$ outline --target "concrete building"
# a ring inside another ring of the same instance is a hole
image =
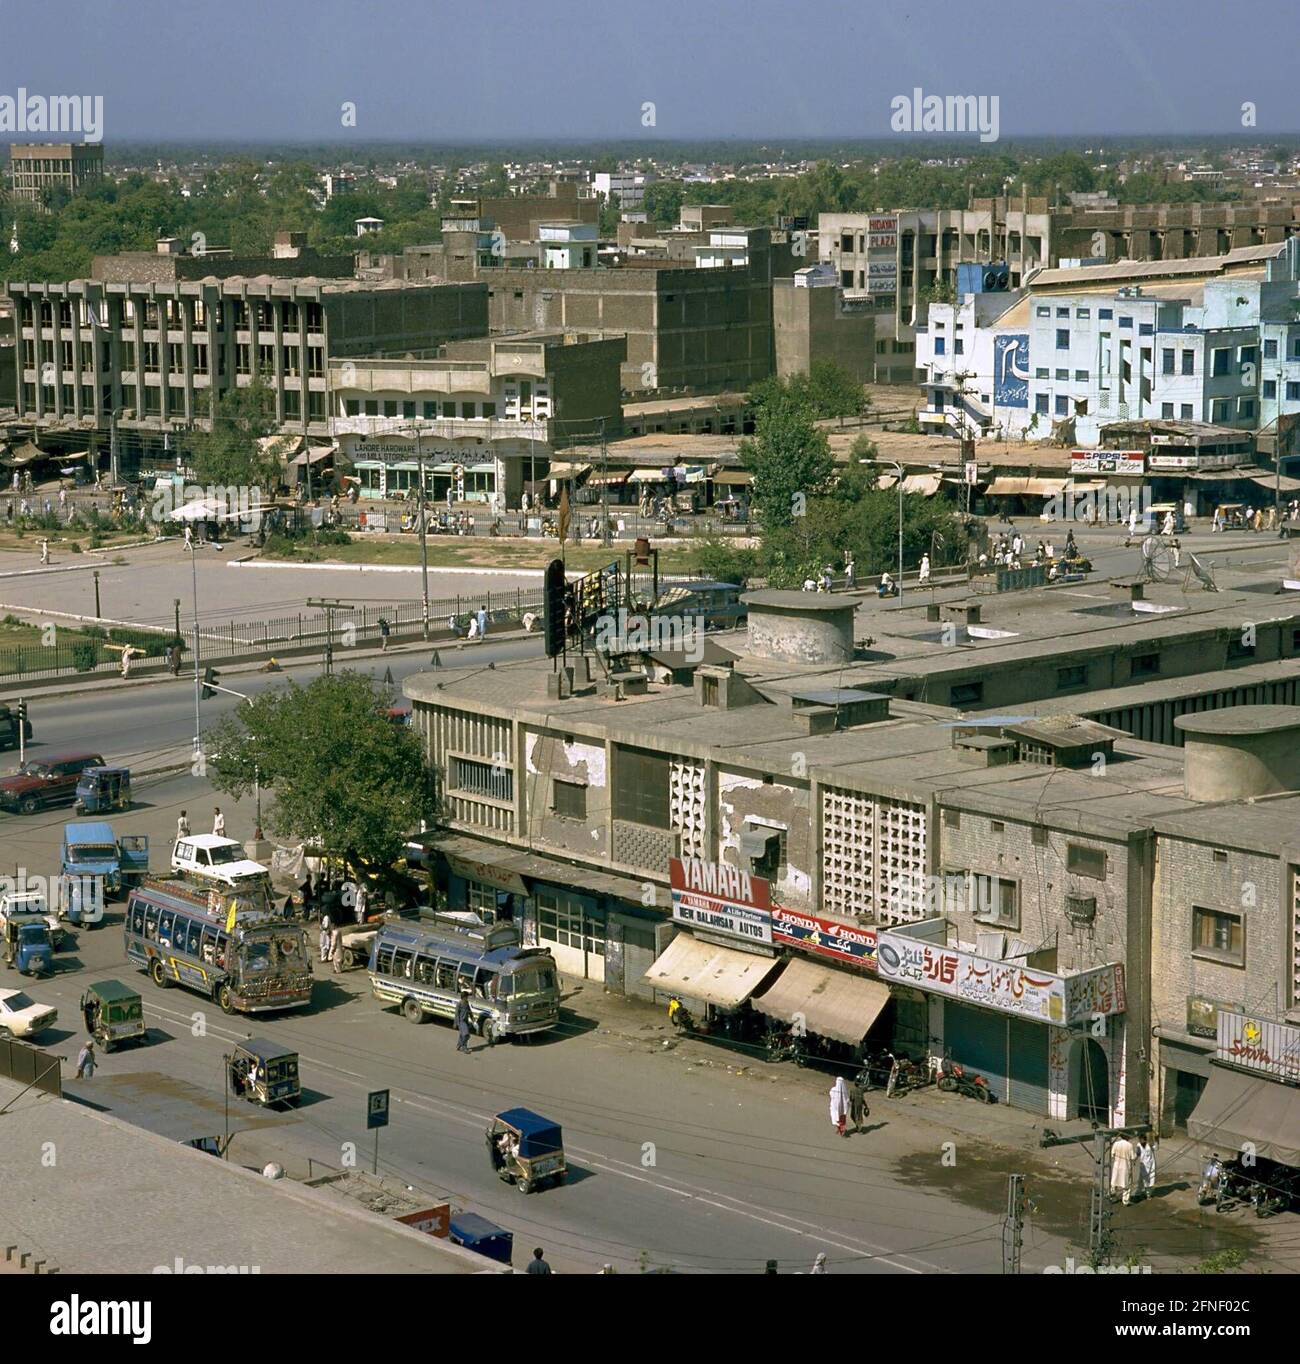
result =
[[[932,304],[927,325],[916,327],[917,361],[928,403],[920,421],[951,434],[1023,436],[1032,439],[1062,438],[1087,446],[1100,444],[1102,430],[1117,421],[1160,419],[1207,423],[1247,431],[1278,426],[1279,418],[1300,412],[1300,324],[1295,321],[1300,292],[1300,239],[1272,246],[1245,248],[1204,260],[1152,263],[1135,262],[1040,271],[1025,290],[966,294],[955,304]]]
[[[71,194],[102,180],[104,159],[102,143],[14,143],[9,147],[11,191],[15,199],[42,205],[50,193],[59,189]]]
[[[792,277],[773,280],[773,317],[777,374],[784,378],[808,371],[817,360],[833,362],[861,383],[871,382],[875,372],[875,315],[860,302],[849,302],[833,270],[826,263],[798,269]]]
[[[645,188],[656,177],[639,171],[620,171],[616,172],[596,172],[592,178],[592,189],[623,212],[633,212],[640,209],[644,201]]]
[[[493,196],[455,201],[459,218],[474,218],[485,232],[499,231],[508,242],[535,242],[540,223],[563,221],[598,226],[600,204],[587,187],[570,180],[555,180],[549,184],[549,194]],[[448,224],[444,218],[444,231]]]
[[[538,240],[542,267],[546,269],[593,269],[597,263],[597,233],[596,224],[576,222],[543,222],[538,225]]]
[[[150,278],[136,281],[136,261],[99,267],[104,278],[56,284],[9,281],[6,291],[16,304],[19,373],[17,415],[41,429],[107,428],[115,411],[124,427],[160,432],[209,423],[214,397],[226,389],[248,386],[256,370],[275,393],[277,423],[315,436],[329,434],[329,360],[351,357],[431,353],[446,341],[487,334],[487,291],[481,283],[409,285],[301,275],[301,261],[277,260],[255,276],[206,274],[193,279],[194,261],[145,255],[145,262],[161,261]],[[298,273],[277,277],[296,266]]]
[[[441,503],[450,490],[457,501],[480,501],[502,509],[519,507],[524,485],[544,479],[556,450],[617,435],[621,430],[620,368],[626,347],[622,339],[555,333],[457,342],[443,346],[436,358],[420,361],[394,360],[331,361],[329,379],[333,410],[329,428],[359,479],[362,497],[379,498],[406,495],[418,486],[422,461],[428,498]]]
[[[612,672],[579,657],[572,681],[541,660],[499,665],[488,697],[474,668],[421,674],[405,684],[440,784],[452,903],[488,910],[507,904],[566,971],[633,994],[669,988],[713,1007],[759,1009],[794,964],[850,998],[827,1037],[849,1044],[866,1034],[917,1050],[942,1048],[990,1078],[1001,1100],[1059,1118],[1180,1122],[1195,1094],[1162,1072],[1183,1065],[1182,1054],[1163,1060],[1151,1032],[1179,1047],[1189,994],[1284,1013],[1300,1004],[1300,892],[1290,869],[1300,864],[1284,820],[1265,811],[1295,789],[1293,721],[1274,715],[1272,748],[1255,713],[1230,709],[1266,692],[1292,706],[1300,676],[1300,606],[1273,607],[1246,643],[1240,625],[1276,581],[1265,568],[1216,570],[1219,592],[1189,596],[1173,583],[1149,584],[1142,598],[1097,602],[1098,584],[873,612],[852,658],[845,657],[841,620],[853,600],[833,598],[804,621],[799,603],[754,598],[748,631],[711,635],[693,654],[687,621],[679,641],[637,649]],[[1217,708],[1222,732],[1242,735],[1247,757],[1180,749],[1167,718],[1176,700],[1183,715]],[[732,997],[676,977],[674,961],[708,951],[718,976],[751,983]],[[1250,956],[1220,921],[1238,884],[1252,884]],[[1233,846],[1272,860],[1273,870],[1231,861]],[[734,892],[720,897],[700,887],[726,883]]]
[[[877,317],[877,381],[909,383],[915,326],[924,323],[936,290],[956,290],[959,263],[1006,262],[1011,290],[1027,285],[1034,271],[1052,269],[1072,260],[1167,262],[1226,255],[1238,250],[1280,243],[1300,234],[1300,199],[1253,199],[1231,204],[1173,204],[1106,206],[1083,204],[1051,205],[1047,199],[1016,196],[974,200],[968,208],[819,215],[820,258],[833,263],[845,288],[870,300]]]

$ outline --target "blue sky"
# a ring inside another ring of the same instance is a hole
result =
[[[1299,48],[1295,5],[1284,0],[1087,0],[1086,5],[1042,0],[1037,5],[866,0],[661,0],[632,4],[617,0],[368,0],[0,0],[0,93],[103,94],[106,140],[463,141],[505,138],[796,138],[889,136],[890,99],[919,85],[927,94],[999,96],[1001,139],[1040,135],[1213,133],[1242,136],[1241,104],[1254,101],[1259,125],[1245,137],[1261,141],[1300,129],[1293,93]],[[340,109],[346,100],[357,105],[356,129],[343,128]],[[642,123],[645,101],[655,105],[653,128]]]

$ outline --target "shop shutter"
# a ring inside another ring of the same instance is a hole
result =
[[[1048,1029],[1043,1025],[1012,1017],[1008,1019],[1011,1063],[1012,1061],[1008,1102],[1016,1108],[1045,1115],[1049,1112],[1048,1057]]]
[[[944,1008],[944,1048],[952,1060],[987,1079],[999,1102],[1007,1102],[1007,1020],[1005,1015],[946,1000]]]

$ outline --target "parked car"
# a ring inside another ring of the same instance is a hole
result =
[[[27,1038],[34,1036],[54,1024],[58,1016],[55,1008],[38,1004],[21,990],[0,989],[0,1030],[14,1037]]]
[[[19,723],[17,715],[6,703],[0,706],[0,750],[19,747]],[[30,742],[33,732],[31,720],[24,720],[22,737],[25,742]]]
[[[86,768],[105,766],[102,755],[91,753],[69,753],[24,762],[16,773],[0,779],[0,807],[31,815],[44,807],[74,802],[78,781]]]

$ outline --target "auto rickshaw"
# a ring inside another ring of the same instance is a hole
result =
[[[80,1007],[87,1031],[107,1054],[124,1041],[147,1037],[147,1028],[143,1018],[142,998],[138,993],[116,980],[109,979],[91,983],[81,997]]]
[[[0,921],[0,932],[3,936],[4,960],[6,965],[18,969],[21,974],[40,976],[53,974],[53,946],[49,926],[40,914],[10,914]]]
[[[132,803],[130,770],[125,768],[104,766],[84,769],[78,780],[75,795],[75,811],[85,814],[100,814],[128,808]]]
[[[301,1098],[297,1053],[265,1038],[252,1038],[234,1045],[229,1058],[229,1081],[233,1094],[266,1107],[281,1104],[297,1104]]]
[[[567,1170],[560,1125],[525,1108],[515,1108],[498,1114],[489,1125],[485,1138],[493,1168],[503,1181],[514,1184],[521,1193],[528,1194],[548,1179],[557,1185],[565,1181]]]

